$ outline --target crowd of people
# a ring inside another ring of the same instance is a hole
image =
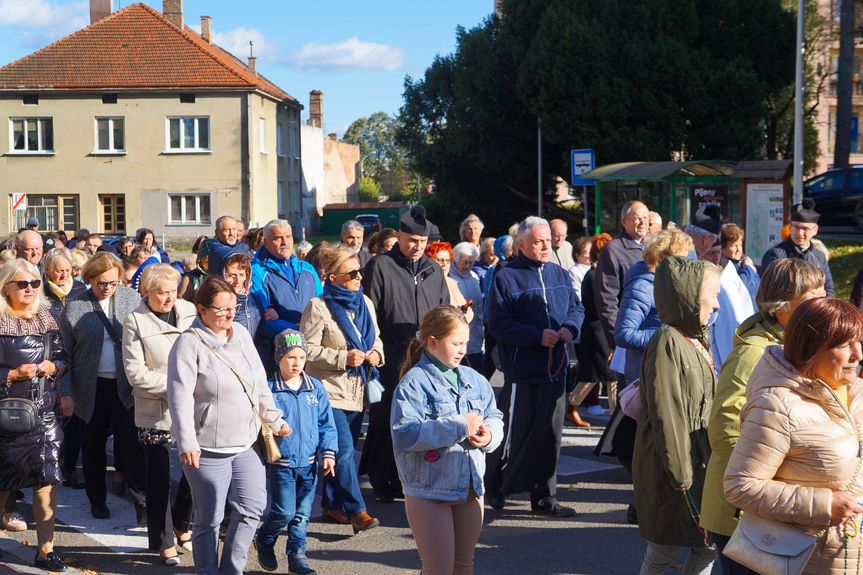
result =
[[[149,548],[166,566],[180,565],[180,553],[191,552],[198,574],[242,573],[252,544],[264,570],[278,570],[277,538],[287,529],[285,551],[289,573],[315,574],[306,554],[306,532],[319,479],[323,520],[364,532],[380,525],[364,499],[359,477],[366,474],[378,505],[402,499],[426,575],[471,573],[486,506],[500,511],[509,496],[528,493],[532,513],[560,519],[576,513],[557,499],[557,467],[565,421],[584,428],[605,411],[600,400],[604,388],[611,417],[595,454],[615,456],[632,475],[635,495],[626,515],[647,542],[641,574],[663,574],[681,546],[691,550],[683,573],[708,574],[718,557],[724,575],[757,572],[737,561],[735,533],[742,516],[784,521],[821,540],[806,568],[809,574],[858,566],[863,548],[849,533],[860,528],[863,449],[861,382],[857,378],[863,315],[853,304],[834,299],[828,258],[816,244],[819,217],[810,201],[793,207],[788,238],[764,254],[760,273],[743,251],[744,232],[713,205],[700,207],[683,229],[633,200],[622,207],[619,234],[579,238],[570,244],[566,221],[529,216],[499,237],[485,237],[482,219],[471,213],[462,223],[456,245],[446,241],[419,205],[402,215],[398,229],[383,229],[367,239],[358,220],[344,222],[339,243],[295,244],[290,223],[276,219],[253,231],[229,215],[217,219],[213,237],[200,236],[184,261],[171,263],[149,229],[110,242],[83,229],[70,241],[62,233],[40,234],[36,220],[0,249],[0,367],[7,397],[28,400],[34,422],[26,428],[2,411],[22,406],[0,403],[0,497],[4,529],[27,529],[14,494],[31,486],[38,547],[34,565],[56,573],[67,568],[52,543],[58,484],[86,491],[93,518],[108,519],[107,446],[113,436],[113,492],[130,496],[140,525],[146,525]],[[170,464],[175,446],[184,471],[172,501]],[[366,416],[368,425],[358,470],[353,460]],[[496,397],[488,380],[500,370],[504,386]]]

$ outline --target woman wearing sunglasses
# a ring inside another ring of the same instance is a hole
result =
[[[339,248],[326,252],[321,259],[325,272],[324,294],[311,299],[301,318],[300,329],[305,336],[308,347],[306,371],[310,376],[321,380],[330,400],[338,434],[338,449],[334,476],[323,476],[322,511],[324,520],[344,524],[352,524],[354,532],[370,529],[380,524],[377,519],[369,515],[361,491],[354,460],[354,449],[358,439],[363,417],[365,388],[368,379],[377,377],[377,368],[383,364],[383,347],[372,302],[363,294],[361,282],[362,274],[358,255],[347,248]]]
[[[67,357],[55,318],[50,312],[43,294],[38,269],[24,259],[16,259],[6,263],[0,272],[0,384],[0,398],[22,398],[35,402],[39,418],[32,430],[17,433],[0,429],[0,509],[5,504],[10,492],[19,488],[33,487],[33,507],[38,545],[34,566],[53,572],[67,571],[67,567],[53,550],[55,514],[57,505],[57,485],[62,479],[59,467],[62,432],[54,411],[57,396],[62,394],[61,409],[66,416],[71,414],[73,405],[66,386],[65,394],[55,383],[68,369]]]
[[[127,485],[135,505],[138,523],[143,525],[146,520],[144,452],[139,442],[135,424],[133,394],[124,369],[122,353],[122,327],[124,319],[140,306],[140,297],[135,290],[120,285],[123,275],[123,265],[118,257],[108,252],[98,252],[82,266],[82,280],[92,287],[79,295],[67,298],[65,308],[60,318],[60,327],[71,361],[71,394],[74,399],[74,412],[80,418],[82,446],[82,462],[86,491],[94,519],[106,519],[111,516],[107,506],[106,471],[106,444],[112,426],[114,453],[122,456]]]

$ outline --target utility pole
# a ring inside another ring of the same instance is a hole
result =
[[[794,175],[793,204],[802,202],[803,174],[803,106],[804,93],[803,86],[803,65],[804,43],[804,0],[798,0],[796,55],[795,86],[794,139]]]
[[[538,216],[542,218],[543,208],[543,183],[542,160],[542,143],[541,120],[539,117],[537,120],[537,157],[538,179]]]

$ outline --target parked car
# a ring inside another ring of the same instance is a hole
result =
[[[804,184],[804,196],[812,198],[816,202],[815,209],[821,216],[820,225],[850,225],[857,229],[863,230],[863,166],[859,166],[825,172],[808,179]]]
[[[382,228],[382,223],[380,217],[376,214],[359,214],[355,219],[360,222],[363,226],[366,237],[372,233],[380,231]]]

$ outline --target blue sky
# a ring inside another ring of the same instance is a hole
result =
[[[315,89],[324,91],[324,129],[342,134],[352,121],[378,111],[395,114],[401,105],[404,76],[420,77],[437,54],[450,54],[455,46],[455,29],[459,24],[469,29],[481,23],[493,10],[493,0],[368,0],[364,2],[341,0],[183,0],[185,23],[200,30],[200,15],[211,15],[215,42],[242,57],[248,56],[250,40],[254,41],[258,70],[304,104],[303,118],[308,118],[308,92]],[[0,0],[0,65],[5,65],[89,24],[89,0]],[[132,0],[114,0],[114,10],[133,4]],[[147,4],[162,11],[162,0],[147,0]]]

